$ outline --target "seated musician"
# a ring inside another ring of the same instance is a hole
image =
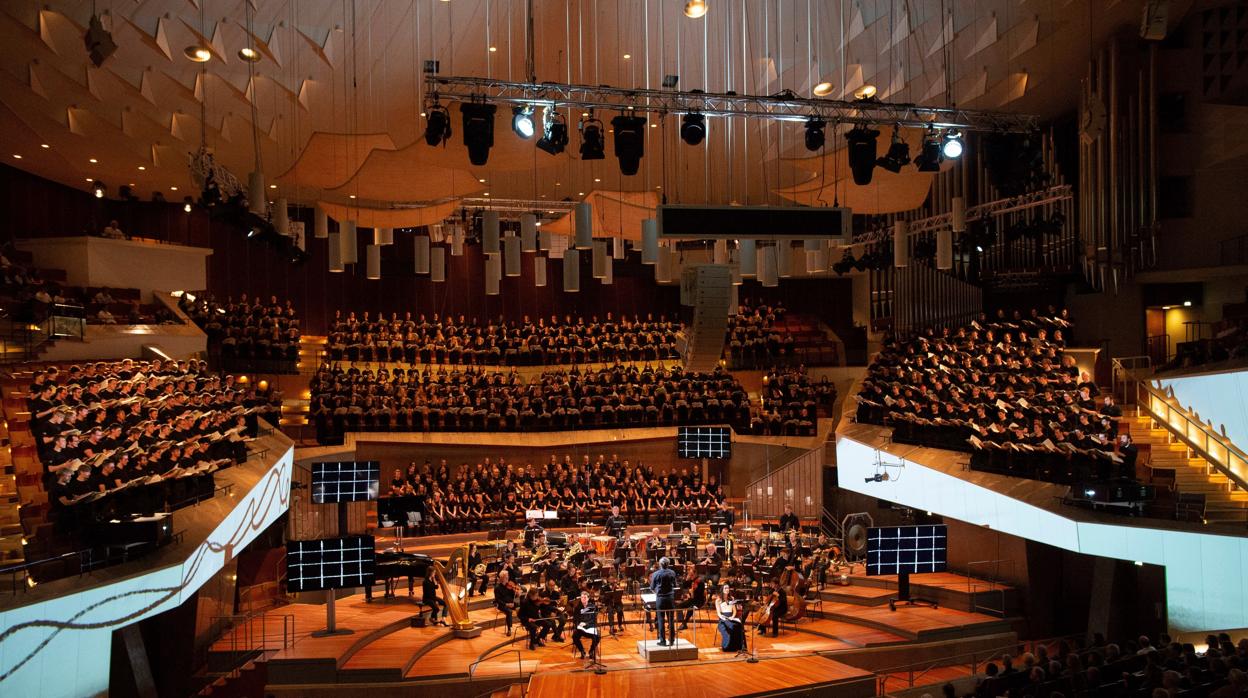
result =
[[[518,612],[518,618],[521,624],[529,634],[528,649],[533,650],[540,646],[545,647],[544,640],[553,629],[554,624],[552,620],[544,616],[539,601],[539,596],[537,588],[532,588],[525,594],[525,598],[520,604]]]
[[[771,583],[771,589],[766,601],[766,607],[768,611],[764,613],[764,621],[771,625],[773,637],[778,637],[780,621],[788,614],[788,603],[787,592],[777,576]],[[767,627],[761,622],[758,626],[758,632],[765,636]]]
[[[730,585],[724,584],[716,603],[716,607],[718,618],[718,627],[721,637],[721,652],[737,652],[745,649],[744,614],[743,602],[735,600]]]
[[[574,603],[572,609],[572,616],[574,624],[573,635],[573,642],[581,659],[586,658],[586,652],[582,643],[583,638],[590,638],[589,658],[596,659],[599,645],[601,638],[601,634],[597,626],[597,618],[598,608],[588,591],[582,591],[578,599]]]
[[[468,591],[469,597],[473,594],[484,596],[486,592],[486,588],[488,581],[488,574],[482,574],[478,575],[476,571],[478,567],[483,564],[483,558],[475,543],[470,543],[467,561],[466,577],[469,584]]]
[[[597,557],[595,550],[591,548],[585,552],[581,567],[582,570],[586,576],[595,576],[601,572],[603,564]]]
[[[555,643],[563,643],[563,634],[566,621],[566,607],[560,604],[563,596],[554,579],[548,578],[545,585],[538,593],[538,602],[542,615],[550,620],[552,628],[552,638]]]
[[[505,617],[506,636],[512,635],[513,617],[517,605],[516,601],[517,587],[511,580],[509,572],[505,569],[499,572],[494,589],[494,605]]]
[[[706,544],[703,555],[700,557],[697,564],[707,566],[708,570],[706,574],[706,579],[712,584],[718,584],[720,575],[720,570],[725,558],[713,541]]]
[[[681,631],[686,629],[695,612],[706,604],[706,596],[704,580],[698,574],[695,566],[689,565],[686,569],[686,574],[683,584],[682,594],[683,598],[676,602],[676,608],[684,610],[678,613],[682,623],[676,630]]]
[[[445,616],[447,611],[445,602],[438,598],[438,586],[431,566],[427,571],[422,583],[422,605],[430,607],[430,623],[446,626]],[[441,614],[441,620],[438,619]]]
[[[650,536],[647,540],[646,545],[648,557],[652,560],[656,560],[666,552],[666,542],[664,537],[660,532],[660,528],[652,528]]]
[[[627,519],[622,515],[620,506],[617,504],[611,507],[611,514],[606,520],[603,531],[603,535],[607,535],[619,538],[623,536],[627,526]]]
[[[528,519],[526,526],[523,531],[524,541],[525,546],[531,550],[535,549],[539,544],[538,538],[544,535],[544,530],[537,519]]]
[[[714,515],[712,525],[716,532],[724,530],[731,531],[735,523],[735,512],[729,503],[725,500],[718,503],[718,509]]]
[[[797,516],[793,511],[792,504],[784,504],[784,511],[779,520],[779,529],[782,533],[787,531],[800,529],[800,522]]]

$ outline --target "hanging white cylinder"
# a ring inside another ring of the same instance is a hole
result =
[[[498,295],[500,290],[500,283],[502,275],[502,261],[501,254],[497,253],[494,253],[485,255],[485,291],[486,295]]]
[[[579,292],[580,288],[580,275],[579,254],[577,249],[569,248],[564,251],[563,258],[563,290],[566,292]]]
[[[757,268],[756,241],[752,239],[743,239],[738,241],[740,270],[742,275],[748,277],[753,277],[757,275]]]
[[[937,269],[946,270],[953,268],[953,230],[946,228],[942,228],[937,231],[936,238],[936,265]]]
[[[487,254],[495,254],[500,252],[500,231],[499,212],[490,210],[484,212],[483,216],[482,233],[482,238],[483,252]]]
[[[278,234],[289,237],[290,233],[288,203],[287,199],[283,198],[278,198],[275,203],[272,222]]]
[[[893,237],[894,251],[894,265],[898,268],[902,268],[908,266],[909,256],[908,222],[904,220],[899,220],[894,223],[894,233]]]
[[[732,273],[731,277],[733,286],[739,286],[743,284],[743,279],[742,270],[740,264],[733,264],[731,268]]]
[[[248,209],[250,212],[263,217],[267,211],[267,205],[264,173],[259,171],[251,171],[248,177]]]
[[[642,245],[641,260],[643,264],[655,264],[658,256],[658,235],[657,220],[651,218],[642,220]]]
[[[805,252],[806,272],[809,274],[821,273],[827,269],[827,252],[824,250],[808,250]]]
[[[436,246],[431,249],[430,260],[430,267],[431,281],[440,283],[446,281],[446,248],[443,246]]]
[[[771,246],[758,247],[755,257],[755,277],[761,280],[766,277],[767,273],[766,269],[767,263],[767,251]]]
[[[523,252],[537,252],[537,224],[536,215],[532,213],[526,213],[521,215],[520,220],[520,232],[521,248]]]
[[[775,248],[775,268],[779,277],[783,278],[787,278],[791,276],[793,271],[792,254],[793,250],[791,241],[786,239],[782,239],[777,241]]]
[[[534,258],[534,275],[535,279],[534,284],[537,287],[543,287],[547,286],[547,281],[548,277],[547,270],[547,257],[537,254]]]
[[[823,245],[823,240],[817,239],[803,239],[803,249],[808,252],[821,250]]]
[[[507,277],[517,277],[521,275],[521,239],[514,236],[508,236],[503,239],[503,256],[505,268],[504,272]]]
[[[344,271],[344,266],[342,260],[342,248],[340,240],[341,233],[335,232],[333,233],[327,233],[328,247],[328,271],[337,273]]]
[[[616,260],[622,260],[626,258],[626,250],[624,237],[614,237],[612,240],[612,257]]]
[[[341,256],[342,264],[358,264],[358,258],[357,224],[355,220],[347,220],[345,224],[340,232]]]
[[[465,233],[462,226],[456,225],[453,229],[451,237],[451,256],[462,256],[464,247]]]
[[[374,244],[381,246],[392,245],[394,240],[393,233],[393,228],[389,227],[380,227],[374,229]]]
[[[604,285],[613,285],[613,267],[614,263],[612,258],[608,258],[605,262],[604,274],[601,278],[601,283]]]
[[[429,237],[421,235],[414,238],[414,272],[417,274],[430,274],[431,241]]]
[[[539,230],[538,235],[538,251],[548,251],[551,249],[552,239],[552,233],[545,230]]]
[[[738,315],[739,307],[739,285],[733,285],[730,290],[730,300],[728,313],[729,317]]]
[[[314,237],[317,239],[327,239],[329,234],[328,225],[328,217],[326,211],[318,205],[314,209]]]
[[[439,244],[445,242],[446,232],[443,224],[435,224],[428,227],[428,233],[432,243]]]
[[[966,216],[965,199],[962,197],[953,197],[951,208],[951,228],[953,232],[961,233],[966,231]]]
[[[586,249],[591,247],[593,238],[592,219],[592,209],[590,204],[583,202],[574,205],[575,241],[574,246],[578,249]]]
[[[607,241],[602,239],[592,241],[592,274],[593,278],[600,279],[604,278],[608,261]]]
[[[377,280],[381,278],[381,272],[380,268],[381,260],[381,246],[374,244],[366,245],[366,278],[372,280]]]
[[[672,279],[672,268],[674,264],[674,254],[670,247],[664,246],[660,246],[657,251],[655,267],[655,280],[659,283],[670,283]]]
[[[774,287],[778,286],[778,252],[779,246],[770,246],[762,249],[759,258],[759,279],[763,287]]]
[[[715,264],[726,264],[728,261],[728,248],[726,239],[718,239],[713,241],[712,254],[712,262]]]

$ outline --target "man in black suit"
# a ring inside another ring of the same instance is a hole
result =
[[[792,529],[800,529],[800,522],[796,514],[793,513],[792,504],[784,504],[784,511],[779,520],[779,529],[782,533]]]
[[[670,567],[670,560],[666,557],[662,557],[659,561],[659,569],[652,574],[650,580],[650,588],[656,595],[656,605],[659,642],[660,646],[675,645],[675,605],[674,596],[677,584],[677,575]]]
[[[496,607],[505,617],[506,633],[509,637],[512,633],[513,617],[516,607],[516,592],[510,582],[510,577],[507,569],[498,573],[497,582],[494,589],[494,602]]]

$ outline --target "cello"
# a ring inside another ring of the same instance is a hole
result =
[[[781,586],[787,589],[790,602],[789,611],[783,620],[796,622],[805,616],[807,602],[805,596],[809,589],[809,583],[799,570],[795,568],[788,568],[781,574]]]

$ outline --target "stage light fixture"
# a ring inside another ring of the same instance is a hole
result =
[[[846,133],[845,137],[847,145],[847,157],[855,184],[860,185],[870,184],[876,161],[878,130],[869,128],[864,125],[859,125]]]
[[[478,103],[465,103],[460,105],[464,143],[468,150],[470,163],[476,166],[483,166],[487,163],[490,150],[493,144],[494,120],[496,106],[492,104]]]
[[[191,196],[185,196],[183,210],[187,213],[191,213],[193,209],[193,200]]]
[[[944,141],[942,147],[942,154],[945,158],[952,159],[957,159],[963,154],[964,148],[962,137],[960,133],[956,131],[951,130],[946,132]]]
[[[243,47],[238,51],[238,55],[241,60],[251,63],[259,62],[261,59],[261,54],[253,48],[249,47]]]
[[[184,48],[184,55],[193,62],[202,63],[209,61],[212,56],[211,52],[203,46],[193,45]]]
[[[628,176],[634,175],[638,172],[640,161],[644,154],[645,135],[644,131],[647,121],[645,117],[628,114],[622,114],[613,118],[611,122],[614,130],[614,149],[622,174]]]
[[[825,81],[817,84],[812,90],[813,94],[817,96],[826,96],[832,92],[833,88],[833,83]]]
[[[900,137],[899,130],[895,126],[889,148],[886,154],[878,159],[876,165],[892,173],[899,173],[904,166],[910,162],[909,144]]]
[[[854,91],[854,95],[855,99],[860,101],[873,99],[876,95],[878,90],[874,85],[869,84],[865,84]]]
[[[106,186],[101,180],[94,180],[92,184],[93,193],[96,198],[104,198],[106,191]]]
[[[703,17],[709,9],[707,0],[688,0],[685,5],[684,10],[685,16],[695,19]]]
[[[533,110],[531,106],[515,106],[513,110],[512,128],[515,133],[522,138],[527,139],[531,138],[535,132],[535,128],[533,118]]]
[[[698,145],[704,140],[706,133],[705,116],[698,113],[688,113],[682,119],[682,124],[680,132],[682,140],[689,145]]]
[[[582,119],[579,126],[582,137],[580,152],[582,160],[599,160],[604,159],[605,148],[603,123],[592,115],[587,118]]]
[[[426,143],[431,146],[436,146],[448,140],[452,135],[450,115],[446,107],[435,103],[427,109],[425,136]]]
[[[824,129],[826,124],[822,119],[812,118],[805,123],[805,147],[810,151],[818,151],[823,147],[825,140],[825,136]]]
[[[113,39],[111,33],[104,29],[101,21],[98,15],[93,14],[90,19],[88,29],[84,36],[84,45],[92,62],[97,68],[102,66],[105,60],[116,51],[117,45]]]
[[[919,172],[938,172],[942,158],[940,138],[930,128],[924,136],[919,155],[913,160]]]
[[[552,107],[548,107],[544,110],[543,129],[543,135],[536,143],[538,148],[552,155],[557,155],[563,152],[569,142],[567,127],[565,118]]]

